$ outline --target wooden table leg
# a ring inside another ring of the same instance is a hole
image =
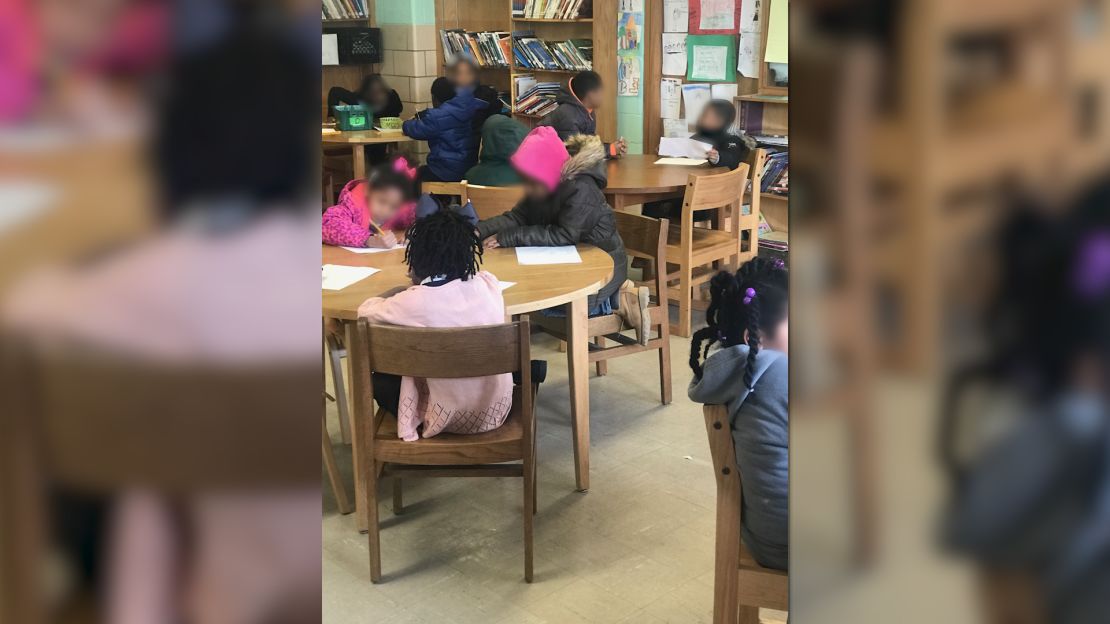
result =
[[[369,389],[365,384],[367,376],[366,368],[367,360],[362,346],[356,338],[354,321],[346,321],[345,325],[349,372],[349,383],[352,399],[351,406],[352,432],[353,436],[352,447],[352,459],[355,489],[355,505],[358,529],[364,533],[368,531],[369,523],[369,514],[366,505],[366,494],[370,476],[369,467],[365,465],[363,431],[362,422],[371,416]]]
[[[364,146],[360,144],[352,145],[353,169],[354,178],[361,180],[366,178],[366,167],[365,150]]]
[[[576,489],[581,492],[589,489],[589,400],[588,321],[587,298],[580,298],[567,305],[568,349],[568,362],[576,476]]]

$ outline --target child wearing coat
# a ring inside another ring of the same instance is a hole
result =
[[[453,88],[446,78],[440,77],[433,82],[432,89],[434,107],[420,112],[412,119],[405,121],[402,126],[403,133],[411,138],[428,142],[429,150],[425,166],[421,167],[420,180],[425,181],[457,182],[463,179],[467,170],[476,164],[478,156],[479,136],[473,126],[475,117],[487,109],[488,103],[476,97],[473,89],[468,87]]]
[[[756,257],[745,264],[734,274],[722,271],[711,280],[711,298],[706,314],[708,326],[695,332],[691,342],[690,365],[694,374],[688,392],[690,399],[698,403],[724,405],[728,411],[737,460],[743,483],[741,536],[756,561],[766,568],[788,569],[789,424],[788,393],[788,274],[782,261]],[[720,349],[705,357],[713,344],[720,344]]]
[[[322,242],[329,245],[353,247],[394,247],[397,243],[394,231],[407,229],[415,219],[416,171],[402,155],[392,161],[372,168],[367,180],[352,180],[345,185],[340,194],[338,203],[325,211],[322,217]]]

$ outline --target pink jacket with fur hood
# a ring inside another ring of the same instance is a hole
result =
[[[371,218],[367,198],[367,181],[355,179],[347,183],[341,191],[337,204],[327,209],[322,216],[322,242],[329,245],[355,247],[365,247],[369,237],[374,235],[370,229]],[[392,218],[379,225],[382,230],[390,231],[407,229],[415,220],[415,202],[409,202]]]
[[[480,433],[498,428],[503,424],[510,410],[513,392],[512,374],[503,374],[485,377],[446,379],[403,378],[398,405],[398,437],[408,441],[419,440],[418,428],[423,425],[423,437],[428,438],[443,432],[462,434]],[[504,302],[498,279],[488,272],[482,271],[468,280],[455,280],[439,286],[416,285],[388,298],[370,298],[360,305],[357,315],[375,323],[415,327],[460,327],[501,324],[505,322]]]

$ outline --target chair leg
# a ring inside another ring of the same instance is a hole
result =
[[[325,422],[322,417],[322,453],[330,484],[337,503],[338,508],[341,514],[348,514],[352,512],[353,508],[347,494],[335,457],[331,439],[328,434]]]
[[[381,579],[380,527],[379,526],[378,499],[378,473],[377,466],[368,466],[370,477],[366,489],[366,504],[368,519],[368,534],[371,583],[379,583]]]
[[[537,512],[538,506],[538,470],[536,469],[538,452],[537,447],[538,438],[535,427],[533,427],[532,453],[533,475],[532,483],[533,515]],[[533,414],[535,410],[535,404],[538,394],[539,384],[533,384],[533,390],[532,394],[533,400]]]
[[[525,581],[531,583],[533,579],[533,545],[534,537],[533,526],[535,510],[535,476],[534,453],[533,449],[532,457],[524,459],[523,492],[524,503],[523,516],[525,551]]]
[[[672,380],[670,351],[669,332],[668,330],[669,320],[664,318],[660,326],[660,333],[662,340],[662,345],[658,352],[661,395],[661,400],[662,404],[667,405],[672,402]],[[663,312],[668,312],[665,308]]]
[[[682,266],[680,270],[679,315],[677,330],[675,333],[682,337],[689,338],[691,334],[692,320],[691,309],[692,311],[692,266],[687,264]]]
[[[333,379],[333,386],[339,415],[341,439],[344,444],[351,444],[351,426],[347,392],[346,392],[340,352],[336,349],[331,340],[327,340],[328,350]]]
[[[757,607],[743,605],[739,607],[738,624],[760,624],[759,613],[759,608]]]
[[[601,377],[607,375],[607,361],[604,360],[600,360],[595,363],[597,376]],[[604,349],[606,345],[606,339],[602,336],[596,336],[593,342],[600,348]]]
[[[403,513],[403,497],[402,480],[400,476],[396,476],[392,478],[393,498],[393,513],[396,515]]]

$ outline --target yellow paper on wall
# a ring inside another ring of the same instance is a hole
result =
[[[788,63],[789,49],[789,0],[771,0],[769,12],[768,31],[764,60],[768,63]]]

